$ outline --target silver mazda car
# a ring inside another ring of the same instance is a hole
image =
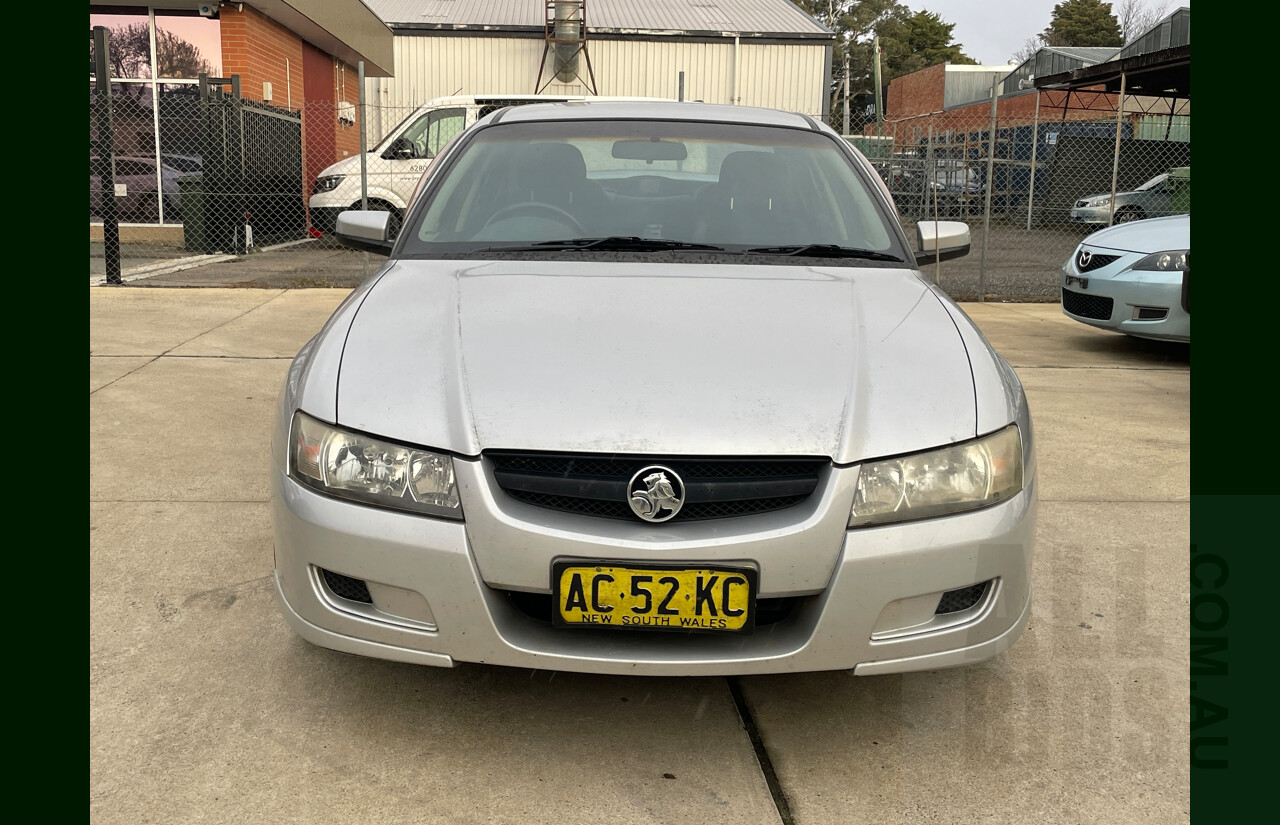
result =
[[[968,253],[969,229],[960,222],[919,223],[910,242],[885,187],[866,160],[829,128],[803,115],[719,105],[605,102],[531,105],[497,111],[452,139],[425,177],[392,243],[385,211],[340,214],[335,232],[349,245],[390,255],[386,265],[355,290],[293,361],[279,403],[270,466],[279,608],[296,633],[315,644],[356,654],[438,666],[466,662],[596,673],[668,675],[748,674],[845,669],[868,675],[941,668],[979,661],[1008,649],[1028,623],[1036,493],[1034,437],[1020,380],[959,307],[920,273],[919,265]]]

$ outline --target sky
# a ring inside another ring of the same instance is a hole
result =
[[[1026,41],[1048,27],[1054,6],[1061,0],[900,0],[914,10],[925,10],[939,14],[945,22],[954,23],[953,38],[962,45],[964,53],[985,65],[1006,64],[1012,54],[1022,48]],[[1190,5],[1190,0],[1171,0],[1167,12]],[[1159,0],[1149,0],[1149,5],[1158,5]]]

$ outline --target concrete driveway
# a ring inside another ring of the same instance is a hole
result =
[[[906,675],[856,678],[844,672],[734,679],[606,677],[464,665],[442,670],[358,658],[310,646],[293,635],[275,609],[266,456],[273,407],[290,359],[346,294],[346,290],[138,289],[90,289],[90,607],[90,818],[95,823],[189,822],[648,823],[1188,822],[1190,806],[1188,749],[1189,347],[1137,341],[1070,322],[1053,304],[965,304],[994,346],[1019,370],[1031,403],[1039,438],[1041,502],[1031,625],[1011,651],[978,666]]]

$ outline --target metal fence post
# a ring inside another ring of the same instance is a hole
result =
[[[986,188],[984,208],[982,253],[979,274],[979,302],[985,302],[986,288],[986,271],[987,253],[989,244],[994,162],[996,147],[997,104],[1000,78],[995,77],[992,84],[989,130]]]
[[[1033,140],[1031,157],[1030,178],[1027,211],[1027,229],[1032,230],[1032,214],[1035,191],[1035,182],[1038,146],[1038,120],[1041,92],[1037,89],[1037,94],[1033,127]]]
[[[365,78],[365,61],[358,61],[358,98],[360,123],[359,127],[360,147],[360,171],[361,211],[368,211],[367,188],[367,142],[366,119]]]
[[[246,187],[247,183],[245,141],[245,122],[241,92],[240,75],[233,75],[229,78],[231,82],[232,140],[232,155],[235,173],[235,187],[236,221],[233,225],[234,231],[233,251],[243,248],[245,254],[249,253],[249,229],[250,215],[248,209]]]
[[[1114,220],[1119,158],[1123,120],[1124,102],[1126,90],[1126,75],[1122,70],[1120,78],[1121,82],[1117,111],[1116,127],[1111,185],[1111,195],[1109,209],[1108,227],[1114,224]]]
[[[113,123],[109,58],[110,39],[108,30],[100,25],[92,28],[94,41],[95,63],[95,90],[97,94],[96,118],[97,138],[96,145],[100,175],[100,206],[102,211],[103,225],[104,259],[106,282],[113,285],[122,285],[117,203],[115,197],[114,129]]]

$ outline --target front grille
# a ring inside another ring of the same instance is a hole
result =
[[[526,616],[539,622],[551,625],[554,606],[552,595],[517,591],[498,591],[505,594],[510,604]],[[755,627],[759,628],[775,624],[787,618],[799,604],[800,597],[758,598],[756,604]],[[623,629],[624,634],[632,631]]]
[[[1119,259],[1119,255],[1109,255],[1093,254],[1087,264],[1081,265],[1079,258],[1077,256],[1076,265],[1077,270],[1081,272],[1088,272],[1096,270],[1106,266]]]
[[[373,604],[372,599],[365,582],[362,580],[335,573],[322,568],[320,571],[326,585],[334,595],[347,600],[368,604]]]
[[[1109,320],[1112,314],[1113,298],[1084,294],[1063,288],[1062,293],[1062,305],[1065,311],[1076,316],[1098,320]]]
[[[735,517],[781,510],[802,503],[816,489],[822,469],[830,464],[827,458],[676,458],[598,454],[567,454],[491,451],[484,454],[491,461],[498,486],[519,502],[570,513],[605,518],[638,520],[628,503],[628,484],[634,474],[650,464],[668,467],[683,480],[685,489],[684,504],[672,523]]]
[[[989,582],[984,582],[967,587],[945,592],[942,596],[938,606],[935,611],[935,615],[940,615],[954,613],[969,609],[978,603],[986,592]]]

